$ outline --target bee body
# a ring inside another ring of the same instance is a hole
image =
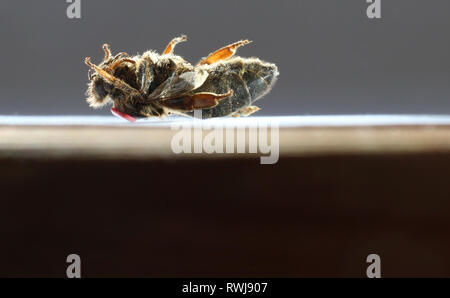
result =
[[[278,70],[276,65],[253,58],[231,57],[238,46],[249,43],[248,41],[242,41],[223,48],[211,54],[194,66],[189,63],[179,56],[172,53],[174,45],[183,37],[173,39],[162,56],[150,50],[139,56],[129,57],[124,52],[112,57],[107,46],[103,46],[106,54],[104,61],[99,66],[93,65],[86,57],[86,62],[96,72],[90,77],[91,81],[88,91],[88,103],[93,107],[100,107],[111,101],[116,111],[134,118],[159,117],[173,113],[189,116],[193,116],[195,110],[202,110],[202,118],[221,117],[231,115],[247,115],[249,107],[257,100],[269,92],[276,81]]]

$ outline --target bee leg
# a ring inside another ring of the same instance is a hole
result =
[[[119,79],[115,77],[109,73],[90,62],[90,57],[85,58],[85,63],[97,72],[97,74],[101,76],[102,78],[115,87],[124,91],[127,93],[136,94],[140,94],[140,92],[126,83]]]
[[[107,45],[106,42],[103,46],[103,51],[104,49],[105,55],[104,60],[108,60],[110,58],[111,54],[110,48],[108,47],[110,47],[108,43]]]
[[[230,115],[233,117],[248,116],[258,111],[259,109],[259,107],[255,106],[249,106],[242,108],[235,112]]]
[[[172,40],[167,46],[163,53],[163,55],[169,54],[173,53],[175,47],[177,43],[183,42],[187,40],[187,37],[184,35],[182,35],[182,36],[174,38]]]
[[[190,111],[196,109],[200,109],[211,108],[215,106],[222,100],[232,95],[235,91],[231,90],[227,93],[223,94],[218,94],[207,92],[201,92],[176,98],[168,99],[164,99],[160,101],[161,105],[162,105],[171,109],[178,110],[186,110]]]
[[[199,62],[198,65],[211,64],[227,59],[231,57],[235,54],[238,47],[245,45],[250,43],[252,41],[246,40],[242,40],[222,48],[210,54]]]
[[[121,52],[117,54],[116,54],[113,59],[114,60],[116,60],[122,57],[123,56],[129,58],[129,55],[125,52]]]
[[[137,72],[136,70],[137,81],[140,86],[140,90],[143,94],[148,95],[149,93],[150,87],[153,81],[154,77],[154,72],[152,68],[151,67],[152,63],[151,60],[147,59],[143,58],[145,59],[140,59],[136,68]]]
[[[106,43],[103,45],[103,49],[105,53],[104,60],[105,61],[110,59],[112,54],[111,55],[110,45]],[[128,54],[124,52],[120,52],[111,59],[115,60],[119,59],[122,56],[124,56],[128,58],[129,56]]]
[[[129,58],[121,58],[119,59],[112,64],[109,68],[111,71],[115,69],[116,67],[125,62],[126,62],[136,65],[136,62],[133,60]]]

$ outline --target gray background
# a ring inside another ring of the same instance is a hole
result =
[[[155,0],[113,0],[82,0],[82,19],[70,19],[66,17],[67,2],[63,0],[24,1],[20,0],[2,0],[0,4],[0,51],[2,58],[0,76],[0,114],[90,114],[109,114],[109,110],[93,111],[84,102],[88,68],[83,62],[84,57],[91,56],[96,64],[104,57],[100,46],[105,42],[111,43],[113,52],[125,51],[131,54],[140,53],[150,48],[161,52],[170,39],[183,33],[188,35],[188,42],[178,45],[176,52],[193,62],[220,47],[243,38],[251,39],[255,42],[238,50],[240,56],[257,56],[278,65],[281,73],[278,83],[270,94],[259,102],[263,115],[385,113],[450,113],[450,97],[450,0],[382,0],[382,20],[369,20],[365,13],[367,5],[365,0],[312,0],[270,1],[230,0],[226,1],[204,0],[183,1]]]

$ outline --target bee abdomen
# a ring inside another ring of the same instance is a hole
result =
[[[252,99],[251,102],[252,103],[267,94],[272,88],[276,81],[278,74],[278,69],[276,65],[271,63],[264,62],[257,60],[259,62],[251,62],[247,64],[245,71],[242,76],[250,93]]]
[[[209,70],[210,75],[207,80],[197,91],[202,92],[227,93],[231,88],[234,92],[233,96],[223,100],[215,107],[210,109],[206,109],[202,111],[202,118],[220,117],[229,115],[237,111],[242,108],[250,105],[269,92],[272,88],[278,75],[278,70],[275,64],[262,61],[256,58],[246,58],[236,57],[213,66]]]

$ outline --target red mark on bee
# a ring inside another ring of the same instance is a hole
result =
[[[112,114],[120,118],[122,118],[131,122],[136,122],[136,119],[129,115],[121,112],[115,108],[113,106],[111,109]]]

